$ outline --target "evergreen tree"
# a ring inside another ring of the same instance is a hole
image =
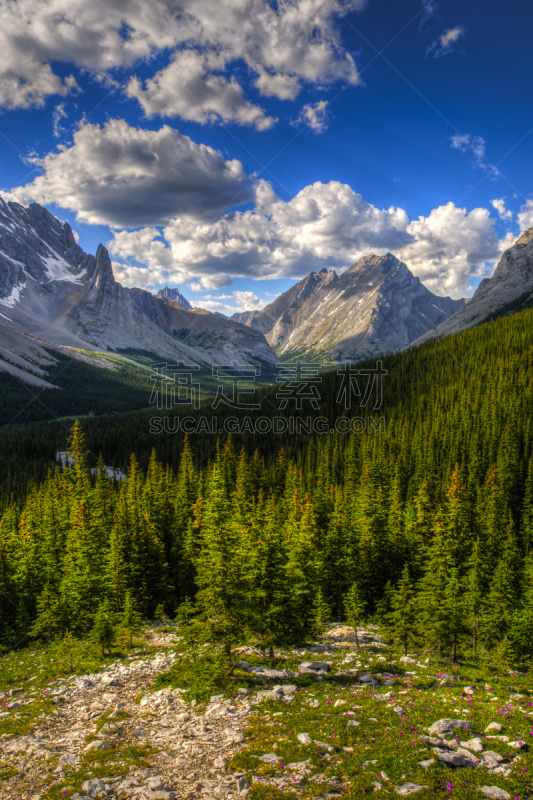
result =
[[[79,642],[70,631],[67,630],[61,640],[58,652],[59,658],[67,663],[68,667],[70,673],[74,672],[75,659],[79,649]]]
[[[521,602],[513,615],[510,638],[517,653],[524,657],[529,657],[533,656],[533,556],[529,553],[525,562]]]
[[[91,639],[101,647],[102,655],[105,655],[105,651],[111,649],[115,639],[115,633],[112,614],[107,601],[102,601],[98,606],[94,620],[93,626],[91,632]]]
[[[388,614],[387,621],[387,630],[393,641],[402,645],[404,655],[407,655],[409,642],[413,640],[416,630],[416,606],[413,588],[410,577],[408,565],[405,565],[402,575],[396,589],[392,595],[392,611]]]
[[[241,563],[238,530],[237,525],[232,518],[227,479],[232,470],[226,467],[222,455],[218,451],[216,460],[212,468],[202,521],[201,548],[197,564],[197,584],[199,588],[196,599],[207,640],[221,643],[228,661],[231,661],[231,646],[242,637],[244,627],[244,606],[242,599]],[[230,457],[230,451],[226,448],[225,457]]]
[[[421,580],[418,598],[419,612],[419,628],[424,634],[425,644],[431,649],[436,649],[442,656],[449,645],[450,639],[449,622],[450,612],[447,607],[448,595],[448,584],[454,573],[454,567],[451,554],[442,536],[436,535],[428,553],[424,574]]]
[[[49,642],[60,627],[60,619],[57,600],[56,596],[48,583],[43,590],[37,602],[37,616],[31,630],[31,634],[38,637],[44,634],[47,638]]]
[[[481,628],[482,634],[489,648],[496,646],[509,636],[512,627],[513,617],[518,604],[520,577],[520,563],[512,519],[509,519],[506,535],[503,544],[502,553],[491,580],[489,593],[486,599],[481,620]]]
[[[360,646],[358,635],[358,627],[362,624],[365,611],[365,604],[363,595],[358,584],[354,582],[347,593],[344,598],[344,606],[347,625],[353,628],[356,642],[356,649],[359,650]]]
[[[319,587],[313,602],[312,609],[312,625],[314,636],[322,636],[328,627],[331,621],[331,610],[325,599],[321,588]]]
[[[160,603],[156,608],[154,614],[154,619],[160,623],[165,624],[169,619],[164,609],[164,604]]]
[[[320,572],[319,550],[317,546],[317,532],[312,505],[307,495],[303,504],[295,507],[286,525],[287,551],[287,556],[284,568],[284,579],[288,588],[288,614],[290,618],[288,622],[291,627],[295,641],[302,640],[310,630],[313,598],[318,585],[318,576]]]
[[[142,630],[142,615],[137,611],[131,591],[126,591],[123,610],[119,620],[119,628],[122,639],[128,642],[130,649],[133,647],[133,639],[134,635]]]
[[[483,546],[479,539],[475,539],[467,565],[467,571],[465,579],[465,620],[471,632],[472,650],[475,656],[478,647],[480,624],[483,611],[488,581],[488,571]]]
[[[457,651],[460,640],[467,634],[468,630],[466,623],[466,613],[463,587],[459,575],[459,570],[455,567],[451,569],[448,581],[445,590],[445,611],[444,616],[447,626],[447,637],[451,645],[452,651],[452,658],[454,662],[457,660]]]
[[[285,580],[284,568],[287,558],[283,527],[275,512],[271,501],[257,520],[243,529],[242,576],[246,619],[245,623],[252,644],[268,650],[272,658],[274,645],[289,644],[294,634],[292,617],[290,608],[291,598],[290,589]]]
[[[179,623],[186,626],[188,625],[191,619],[196,612],[196,609],[194,605],[191,601],[189,597],[186,597],[182,603],[179,606],[176,613],[175,620]]]
[[[526,480],[524,490],[521,513],[521,522],[520,526],[522,545],[526,554],[531,554],[533,547],[533,458],[530,458],[529,460]]]

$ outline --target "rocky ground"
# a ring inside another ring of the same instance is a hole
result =
[[[358,632],[362,649],[357,650],[353,632],[338,624],[315,647],[278,654],[275,668],[252,649],[241,648],[236,668],[237,680],[228,694],[210,697],[205,703],[186,702],[180,685],[154,690],[155,679],[180,662],[179,636],[153,628],[147,631],[145,655],[123,657],[97,672],[55,680],[48,689],[30,689],[39,676],[26,675],[26,686],[11,688],[4,695],[0,724],[0,798],[28,800],[105,798],[114,799],[232,798],[359,797],[368,792],[425,798],[442,796],[490,798],[498,800],[533,797],[528,770],[533,768],[528,742],[533,736],[529,682],[526,675],[505,675],[489,684],[479,677],[444,673],[420,658],[392,658],[373,629]]]

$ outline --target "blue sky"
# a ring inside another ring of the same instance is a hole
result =
[[[103,240],[110,248],[117,280],[151,289],[177,284],[194,304],[227,312],[264,305],[314,268],[344,269],[365,253],[393,251],[437,294],[469,295],[521,229],[533,225],[533,111],[528,97],[532,83],[529,34],[530,4],[520,0],[504,9],[495,0],[469,3],[374,0],[293,0],[284,4],[260,0],[202,0],[156,0],[148,6],[137,0],[100,5],[98,0],[18,0],[0,12],[0,42],[5,58],[0,70],[0,144],[3,168],[2,191],[21,202],[39,201],[73,226],[84,248],[92,253]]]

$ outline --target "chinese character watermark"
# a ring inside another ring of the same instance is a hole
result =
[[[228,366],[212,366],[212,375],[218,379],[216,395],[211,407],[216,410],[222,404],[233,409],[237,408],[259,410],[261,405],[251,401],[250,395],[255,396],[255,386],[250,386],[261,373],[261,368],[257,366],[240,366],[235,362]]]
[[[164,362],[151,365],[153,387],[149,403],[159,409],[163,408],[170,409],[176,406],[192,405],[195,410],[200,409],[200,383],[193,381],[193,372],[200,372],[200,367],[196,365],[185,365],[182,361],[175,364]]]
[[[356,409],[370,408],[379,412],[383,403],[383,382],[387,372],[380,361],[369,367],[347,362],[335,372],[339,378],[335,404],[351,415],[334,414],[333,420],[323,416],[303,416],[296,412],[320,410],[321,397],[318,388],[322,381],[321,364],[301,362],[288,364],[278,363],[276,383],[280,385],[275,394],[280,415],[229,417],[228,411],[261,411],[261,405],[256,395],[256,382],[261,376],[261,367],[254,365],[233,363],[213,366],[210,375],[216,379],[215,392],[211,391],[211,408],[222,416],[175,416],[172,422],[169,418],[153,417],[151,432],[182,433],[294,434],[331,433],[353,434],[383,432],[385,428],[384,417],[356,416]],[[200,409],[201,392],[199,379],[200,366],[162,362],[151,365],[153,387],[149,402],[158,409],[189,408],[196,411]],[[272,391],[268,402],[272,405]],[[205,398],[206,407],[210,402]]]
[[[387,375],[387,370],[383,370],[382,361],[377,361],[374,368],[362,368],[345,361],[344,367],[338,370],[337,374],[342,380],[337,397],[337,403],[344,405],[345,410],[351,410],[353,397],[360,399],[357,405],[362,408],[366,407],[373,393],[374,399],[373,410],[380,410],[383,400],[383,377]],[[361,392],[361,386],[364,386],[364,393]],[[367,377],[366,381],[360,379]]]
[[[320,396],[316,384],[321,383],[322,379],[319,375],[320,364],[310,363],[298,363],[288,365],[276,364],[280,373],[275,382],[283,384],[275,396],[279,403],[278,409],[285,410],[290,401],[295,403],[295,410],[302,410],[304,402],[309,402],[314,411],[318,411],[320,407]]]

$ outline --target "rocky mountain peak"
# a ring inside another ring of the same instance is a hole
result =
[[[98,247],[96,254],[96,259],[95,272],[100,276],[102,280],[110,280],[114,282],[114,275],[108,250],[104,245],[100,244]]]
[[[202,314],[187,310],[180,304],[156,297],[144,290],[125,288],[115,281],[109,253],[104,245],[99,246],[95,255],[85,253],[76,242],[71,227],[37,204],[26,207],[0,199],[0,354],[0,370],[13,371],[14,365],[27,368],[26,353],[32,365],[32,337],[38,337],[39,346],[69,346],[74,354],[81,348],[103,350],[141,349],[173,360],[209,364],[237,361],[275,363],[276,357],[261,334],[235,322],[208,313]]]
[[[84,281],[87,287],[87,292],[82,302],[86,305],[90,304],[101,303],[104,297],[114,292],[116,286],[118,286],[115,281],[110,258],[107,248],[101,244],[98,247],[95,258],[93,257],[84,277]]]
[[[167,286],[157,292],[157,297],[179,303],[179,305],[188,310],[193,310],[193,308],[189,301],[181,293],[178,288],[171,288]]]
[[[533,228],[528,228],[513,245],[504,252],[492,276],[481,281],[471,300],[452,317],[416,341],[416,345],[441,336],[455,333],[481,323],[500,309],[512,303],[524,294],[533,291]]]
[[[530,228],[523,232],[520,236],[515,243],[515,246],[520,245],[526,245],[530,243],[533,239],[533,227]]]
[[[427,331],[453,314],[464,302],[434,295],[391,252],[384,255],[369,254],[363,257],[339,276],[333,271],[321,270],[318,274],[313,272],[278,298],[250,321],[249,325],[262,331],[270,344],[282,358],[302,357],[317,359],[326,363],[355,360],[397,350],[418,337],[420,331]]]

